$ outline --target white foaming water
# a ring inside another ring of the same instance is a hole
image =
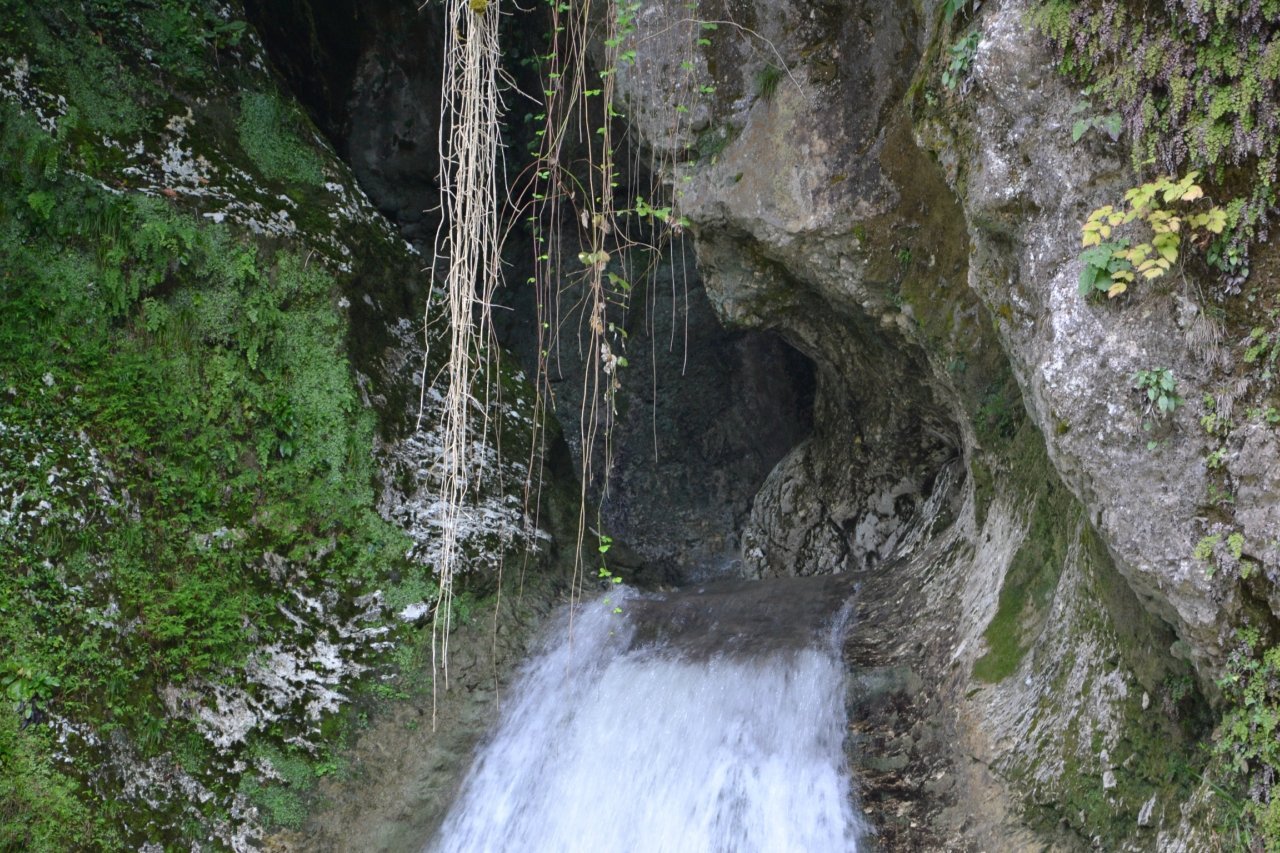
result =
[[[579,610],[571,627],[560,625],[561,640],[534,659],[516,684],[495,736],[484,746],[438,836],[428,849],[440,853],[490,851],[647,853],[713,851],[777,853],[855,851],[859,830],[841,747],[845,719],[842,668],[832,647],[800,648],[749,657],[727,655],[681,658],[673,649],[628,649],[633,628],[608,605],[597,601]]]

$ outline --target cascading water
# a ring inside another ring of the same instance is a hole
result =
[[[717,608],[733,596],[715,596],[710,609],[703,598],[673,605],[623,590],[611,602],[597,601],[580,608],[570,625],[566,618],[552,635],[559,638],[532,661],[519,680],[495,736],[483,748],[437,838],[426,849],[434,851],[598,851],[646,853],[708,851],[853,851],[860,831],[842,751],[845,718],[842,669],[836,647],[842,620],[827,609],[821,630],[802,630],[803,637],[763,644],[756,630],[780,618],[758,613],[761,596],[748,594],[758,611],[728,629]]]

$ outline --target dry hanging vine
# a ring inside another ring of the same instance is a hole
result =
[[[501,108],[497,79],[501,55],[498,36],[499,0],[445,0],[445,37],[440,142],[440,187],[444,217],[436,238],[433,267],[444,266],[445,313],[449,351],[442,422],[440,551],[438,566],[439,590],[433,617],[432,665],[443,673],[447,685],[454,574],[459,557],[458,530],[462,508],[470,492],[478,486],[477,460],[473,460],[472,390],[479,379],[487,379],[490,366],[484,353],[491,326],[489,313],[492,297],[500,276],[499,182],[498,178]]]
[[[549,44],[539,59],[541,88],[537,149],[518,211],[530,225],[535,248],[534,271],[529,281],[536,293],[539,360],[530,477],[537,469],[541,413],[552,394],[548,365],[560,348],[560,329],[567,323],[560,304],[568,289],[581,285],[581,295],[567,313],[576,314],[584,358],[578,435],[582,452],[578,523],[571,597],[576,600],[584,582],[583,547],[588,530],[589,491],[595,483],[606,493],[620,371],[627,366],[622,318],[629,310],[634,281],[653,274],[661,248],[682,234],[686,225],[673,200],[659,206],[671,190],[660,186],[661,176],[675,171],[670,160],[648,164],[649,186],[638,186],[644,168],[621,159],[614,104],[616,72],[636,63],[637,19],[642,6],[635,0],[552,0],[547,5]],[[433,624],[433,663],[446,675],[454,576],[459,559],[457,531],[462,507],[478,483],[471,457],[482,429],[471,423],[474,408],[484,413],[471,389],[489,386],[492,333],[490,307],[499,280],[503,227],[500,205],[508,196],[500,180],[502,163],[499,28],[502,12],[495,0],[446,0],[446,36],[440,149],[443,220],[436,244],[435,263],[444,268],[449,348],[443,421],[441,549],[438,565],[439,593]],[[659,34],[671,34],[687,42],[685,89],[691,91],[694,54],[721,22],[760,38],[730,21],[711,22],[689,17],[665,25]],[[633,269],[636,248],[647,249],[644,269]],[[673,126],[688,121],[685,107],[675,106]],[[673,271],[672,311],[679,300]],[[604,551],[607,538],[597,530]]]

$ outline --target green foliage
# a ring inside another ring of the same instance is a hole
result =
[[[234,678],[250,650],[289,627],[277,612],[280,590],[262,568],[264,550],[307,568],[289,584],[302,591],[367,589],[403,562],[404,537],[375,513],[373,497],[373,416],[360,405],[345,356],[347,329],[336,307],[336,282],[319,262],[177,210],[164,199],[110,191],[60,169],[60,142],[8,104],[0,105],[0,398],[0,505],[32,521],[0,526],[0,641],[6,727],[26,715],[32,724],[18,735],[17,753],[0,752],[0,849],[78,849],[125,846],[113,835],[131,806],[106,780],[80,787],[54,769],[38,711],[51,711],[133,744],[146,757],[189,735],[187,724],[170,722],[158,691],[163,686]],[[294,826],[296,791],[266,794],[274,821]],[[184,762],[203,771],[213,766],[212,748],[197,735],[184,750]],[[80,755],[88,767],[100,757]]]
[[[59,681],[48,673],[30,666],[11,661],[0,667],[0,686],[11,703],[11,707],[27,723],[36,721],[41,706],[47,705],[60,685]]]
[[[1232,209],[1233,245],[1241,248],[1253,235],[1260,220],[1275,203],[1274,183],[1280,161],[1280,116],[1274,108],[1280,96],[1280,3],[1249,0],[1205,0],[1196,3],[1177,0],[1042,0],[1032,14],[1035,23],[1057,47],[1062,70],[1088,86],[1107,111],[1119,113],[1134,142],[1132,159],[1137,169],[1151,163],[1166,174],[1193,169],[1208,170],[1214,181],[1228,181],[1237,194],[1226,207]]]
[[[1275,379],[1277,358],[1280,357],[1280,328],[1273,326],[1269,329],[1263,326],[1255,326],[1250,332],[1243,357],[1243,363],[1254,366],[1259,372],[1259,378],[1263,384],[1269,384]],[[1275,320],[1274,311],[1271,319]]]
[[[971,5],[971,0],[943,0],[944,20],[949,23],[959,14],[969,9]],[[976,11],[982,5],[982,0],[973,0],[972,5],[972,11]]]
[[[1182,178],[1162,177],[1125,192],[1126,210],[1117,210],[1111,204],[1093,210],[1082,228],[1083,266],[1078,285],[1081,296],[1101,292],[1112,298],[1125,292],[1139,274],[1147,281],[1164,276],[1178,259],[1185,225],[1188,233],[1198,231],[1221,235],[1227,225],[1226,212],[1216,205],[1196,212],[1180,212],[1169,205],[1194,203],[1204,197],[1203,189],[1195,183],[1199,173],[1192,171]],[[1113,237],[1116,231],[1135,222],[1142,222],[1152,233],[1151,240],[1130,245],[1130,238]]]
[[[299,756],[272,750],[259,753],[259,759],[269,767],[273,778],[262,778],[249,773],[243,776],[238,790],[258,807],[266,826],[297,830],[301,828],[306,816],[305,794],[315,785],[310,763]]]
[[[1206,261],[1209,266],[1222,274],[1223,292],[1228,295],[1238,294],[1250,271],[1247,246],[1241,240],[1233,239],[1229,233],[1225,233],[1215,238],[1210,244],[1206,253]],[[1228,210],[1228,222],[1239,221],[1239,210],[1234,213]]]
[[[1081,295],[1090,295],[1096,292],[1106,293],[1110,296],[1117,296],[1127,288],[1127,281],[1132,281],[1132,266],[1122,254],[1128,249],[1129,242],[1126,238],[1113,241],[1101,242],[1082,252],[1080,256],[1082,268],[1078,283],[1078,288]]]
[[[1246,830],[1251,837],[1250,849],[1280,850],[1280,791],[1276,787],[1275,768],[1280,767],[1280,647],[1265,643],[1257,629],[1246,627],[1237,633],[1238,644],[1229,657],[1225,673],[1219,682],[1226,709],[1215,732],[1213,749],[1217,762],[1218,775],[1226,787],[1249,791],[1247,796],[1229,801],[1239,809]]]
[[[1113,141],[1118,141],[1123,131],[1123,120],[1119,113],[1113,112],[1103,114],[1093,113],[1091,101],[1081,100],[1072,107],[1070,114],[1081,116],[1073,122],[1071,133],[1073,142],[1077,142],[1091,129],[1104,133]]]
[[[1257,561],[1245,557],[1245,539],[1241,531],[1229,529],[1223,524],[1214,525],[1215,532],[1206,535],[1199,540],[1193,551],[1194,558],[1205,565],[1206,576],[1212,577],[1221,570],[1241,579],[1247,579],[1255,574],[1258,569]]]
[[[1016,393],[1010,394],[1007,382],[1005,386],[994,387],[985,395],[975,415],[974,421],[980,440],[990,443],[1009,440],[1014,437],[1022,422],[1024,413],[1021,402]]]
[[[598,569],[597,576],[603,583],[610,586],[623,584],[623,580],[620,576],[616,575],[607,567],[606,556],[612,545],[612,538],[603,534],[598,535],[598,551],[600,555],[601,565]],[[621,607],[615,606],[612,613],[618,614],[622,613]],[[607,597],[604,601],[606,605],[613,603]]]
[[[256,92],[246,92],[241,97],[241,110],[237,125],[241,146],[267,178],[315,186],[323,184],[324,178],[321,160],[316,152],[303,141],[305,121],[296,109],[287,106],[275,95]]]
[[[125,846],[114,830],[78,796],[80,784],[61,770],[50,758],[53,736],[47,728],[32,726],[20,731],[18,716],[4,712],[0,717],[0,850],[30,853],[56,853],[76,849],[121,849]]]
[[[1131,379],[1133,387],[1144,393],[1146,399],[1144,412],[1149,415],[1164,415],[1172,412],[1184,402],[1177,392],[1176,378],[1168,368],[1156,368],[1148,370],[1138,370]]]
[[[970,69],[975,58],[980,38],[980,34],[976,30],[947,48],[948,59],[947,66],[941,77],[943,85],[949,90],[954,91],[958,89],[962,95],[967,89]]]
[[[93,148],[103,134],[119,139],[141,133],[150,121],[160,115],[175,93],[205,94],[209,73],[220,52],[235,49],[247,28],[244,21],[222,19],[220,6],[210,0],[95,0],[90,4],[69,0],[44,0],[38,3],[8,1],[0,5],[0,32],[10,57],[28,56],[33,80],[45,90],[64,94],[71,108],[61,131],[76,139],[77,144]]]
[[[767,103],[772,101],[783,78],[784,70],[771,63],[766,63],[757,73],[755,77],[755,90],[757,97]]]
[[[1144,395],[1143,422],[1144,431],[1150,432],[1155,428],[1155,418],[1162,418],[1171,413],[1184,402],[1177,392],[1176,378],[1168,368],[1155,368],[1147,370],[1139,370],[1131,378],[1132,387]],[[1152,439],[1147,442],[1147,450],[1154,450],[1160,443]]]

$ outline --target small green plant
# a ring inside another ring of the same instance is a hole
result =
[[[1229,419],[1223,417],[1219,411],[1216,398],[1211,394],[1203,394],[1202,403],[1205,414],[1200,417],[1200,424],[1207,435],[1221,438],[1225,438],[1231,432],[1231,424]]]
[[[1244,241],[1228,233],[1224,233],[1217,236],[1210,244],[1206,253],[1206,260],[1209,266],[1222,274],[1223,292],[1227,295],[1235,295],[1239,293],[1243,284],[1249,276],[1248,249]]]
[[[1071,133],[1073,142],[1077,142],[1091,129],[1105,134],[1113,141],[1118,141],[1123,131],[1123,120],[1120,114],[1116,112],[1101,114],[1093,113],[1093,104],[1088,100],[1081,100],[1072,107],[1070,114],[1081,116],[1073,122]]]
[[[619,585],[623,583],[623,579],[612,572],[605,564],[605,556],[610,549],[613,541],[608,535],[598,534],[598,550],[602,565],[598,568],[597,577],[607,585]],[[622,611],[620,607],[614,606],[612,611],[619,615]],[[604,601],[606,605],[612,604],[611,599],[606,597]]]
[[[1180,179],[1162,177],[1126,191],[1127,210],[1107,205],[1092,211],[1082,228],[1083,266],[1079,280],[1080,295],[1104,293],[1111,299],[1124,293],[1140,274],[1147,281],[1164,276],[1179,259],[1184,232],[1198,231],[1220,236],[1227,225],[1227,212],[1216,205],[1196,212],[1180,212],[1172,205],[1193,203],[1204,198],[1204,191],[1195,182],[1200,173],[1192,171]],[[1115,237],[1116,230],[1140,221],[1152,231],[1151,240],[1131,244],[1129,237]]]
[[[22,719],[24,726],[38,721],[42,712],[42,706],[47,706],[53,695],[60,685],[59,681],[48,673],[29,665],[9,662],[0,675],[0,685]]]
[[[1223,524],[1214,525],[1213,532],[1201,538],[1193,550],[1193,558],[1205,565],[1206,576],[1213,577],[1217,572],[1222,571],[1244,579],[1251,577],[1257,570],[1257,563],[1245,557],[1245,537],[1239,530],[1231,530]]]
[[[1132,387],[1145,395],[1143,412],[1144,416],[1143,430],[1150,433],[1154,427],[1154,419],[1170,414],[1185,401],[1177,394],[1176,380],[1172,372],[1166,368],[1156,368],[1148,370],[1138,370],[1131,379]],[[1153,450],[1160,444],[1155,439],[1147,441],[1147,450]]]
[[[1207,497],[1209,504],[1217,506],[1228,506],[1235,504],[1235,496],[1228,490],[1219,486],[1212,481],[1207,484]]]
[[[959,14],[968,8],[970,12],[975,12],[982,6],[982,0],[949,0],[944,0],[943,6],[945,22],[949,23]]]
[[[1273,406],[1268,406],[1264,408],[1250,409],[1250,418],[1274,426],[1280,423],[1280,410]]]
[[[1280,332],[1275,327],[1269,330],[1261,325],[1252,329],[1246,342],[1247,346],[1243,358],[1245,364],[1257,365],[1261,371],[1260,378],[1263,383],[1270,383],[1274,378],[1277,359],[1280,355]]]
[[[1217,764],[1217,774],[1225,787],[1248,791],[1248,795],[1229,799],[1239,812],[1246,832],[1254,837],[1242,849],[1275,851],[1280,848],[1280,792],[1276,791],[1277,771],[1280,766],[1280,647],[1266,642],[1256,628],[1246,627],[1237,632],[1238,643],[1228,659],[1225,673],[1219,681],[1225,708],[1221,721],[1215,731],[1213,751]]]
[[[1164,415],[1172,412],[1185,401],[1176,392],[1177,383],[1172,371],[1166,368],[1156,368],[1149,370],[1138,370],[1131,379],[1134,388],[1145,393],[1146,397],[1145,415]]]
[[[1206,575],[1212,577],[1217,569],[1216,563],[1212,562],[1212,557],[1216,548],[1223,538],[1221,533],[1203,536],[1199,541],[1193,551],[1193,557],[1199,562],[1206,564]]]
[[[768,104],[772,101],[777,91],[783,76],[782,68],[767,62],[755,75],[755,91],[758,98]]]
[[[980,37],[978,32],[974,31],[948,48],[949,59],[947,67],[942,74],[942,83],[949,90],[954,91],[958,89],[962,95],[967,91],[969,83],[969,73],[976,55]]]

